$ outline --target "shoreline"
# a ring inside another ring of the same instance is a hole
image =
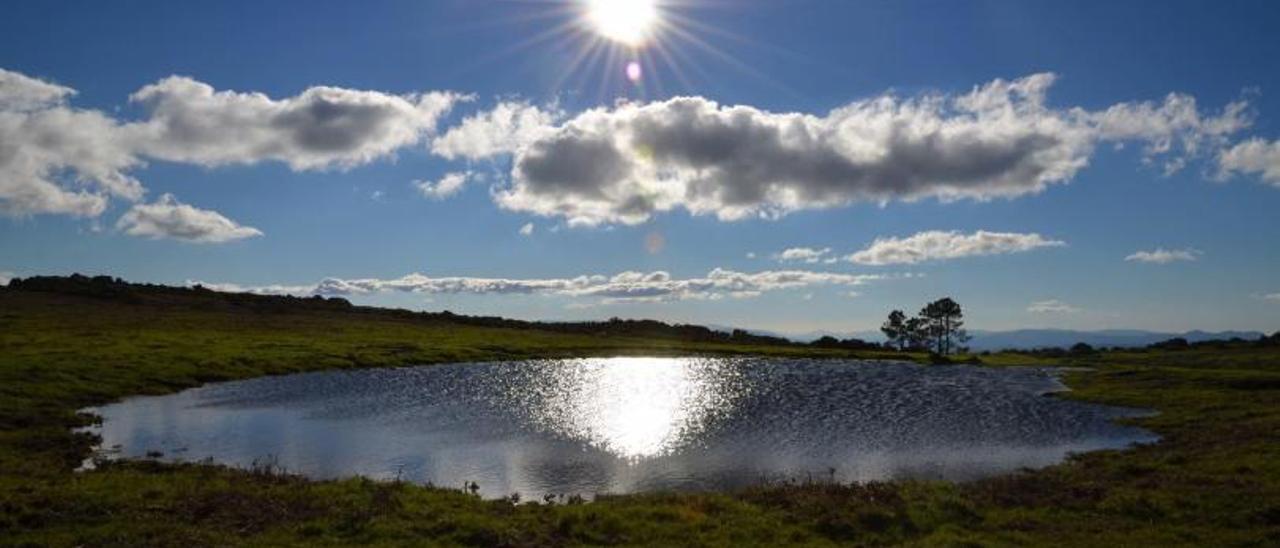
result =
[[[183,392],[213,386],[267,378],[303,375],[321,375],[352,371],[370,371],[433,367],[453,365],[468,367],[512,362],[502,361],[481,361],[477,362],[448,362],[429,364],[409,364],[400,366],[318,370],[278,375],[268,375],[205,383],[163,394],[130,394],[108,403],[79,409],[76,413],[94,417],[94,424],[74,429],[72,433],[86,433],[102,440],[97,431],[105,419],[94,411],[106,406],[123,404],[133,399],[171,396]],[[831,362],[891,363],[913,365],[926,368],[955,366],[997,369],[1031,369],[1052,379],[1060,388],[1037,392],[1037,396],[1056,397],[1073,391],[1065,379],[1066,374],[1096,372],[1095,368],[1085,367],[1030,365],[1006,365],[994,367],[983,364],[961,363],[939,365],[917,360],[820,357],[796,357],[783,359]],[[951,484],[966,484],[1030,470],[1034,471],[1067,463],[1073,456],[1099,451],[1129,451],[1139,446],[1159,443],[1162,437],[1151,430],[1141,429],[1150,440],[1136,440],[1117,447],[1101,447],[1080,451],[1069,451],[1052,463],[1021,467],[961,480],[905,476],[871,480],[833,481],[817,482],[835,485],[865,485],[873,483],[898,483],[916,481],[936,481]],[[174,459],[157,448],[148,450],[146,455],[124,456],[108,456],[112,452],[121,452],[118,444],[107,450],[96,444],[75,473],[95,471],[98,461],[117,463],[147,463],[178,466],[190,465],[218,467],[245,473],[252,472],[254,467],[220,462],[211,457],[192,460]],[[795,476],[761,481],[755,485],[725,489],[662,489],[621,493],[573,493],[589,502],[598,497],[620,497],[649,495],[710,494],[733,495],[747,490],[799,483],[805,474]],[[557,358],[533,358],[521,361],[555,361],[621,357],[652,358],[712,358],[779,359],[761,355],[738,355],[698,354],[606,356]],[[1124,414],[1107,419],[1113,424],[1132,426],[1133,419],[1155,417],[1159,412],[1152,409],[1117,406],[1083,400],[1079,403],[1119,410]],[[376,482],[399,482],[403,480],[367,476],[357,473],[325,477],[315,477],[301,472],[287,472],[286,474],[308,482],[321,482],[365,479]],[[410,485],[431,489],[438,485],[431,482],[407,481]],[[812,479],[820,470],[808,472],[806,483],[815,483]],[[498,500],[510,498],[510,494],[490,497],[483,500]],[[261,458],[269,460],[275,458],[269,454]],[[470,483],[460,479],[452,483]]]

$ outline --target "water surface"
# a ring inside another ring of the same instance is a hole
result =
[[[450,487],[477,482],[483,495],[539,497],[547,493],[622,493],[666,489],[722,489],[789,479],[860,481],[907,477],[961,480],[1060,462],[1068,453],[1120,447],[1156,439],[1149,432],[1111,422],[1137,411],[1045,397],[1064,388],[1049,369],[990,369],[970,366],[925,367],[908,363],[830,360],[688,358],[615,358],[466,364],[312,373],[214,384],[166,396],[138,397],[92,410],[106,419],[96,430],[116,455],[135,457],[158,451],[168,460],[203,460],[245,467],[269,459],[290,471],[321,479],[357,475],[383,479],[395,478]]]

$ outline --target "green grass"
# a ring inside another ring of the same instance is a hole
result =
[[[112,463],[92,472],[74,473],[93,441],[71,431],[86,421],[76,410],[131,395],[167,393],[206,382],[319,369],[404,365],[455,361],[626,354],[675,355],[706,353],[830,357],[853,356],[845,351],[561,334],[528,329],[496,329],[369,313],[305,311],[254,312],[243,308],[142,304],[52,294],[0,291],[0,544],[41,546],[434,544],[495,546],[602,544],[685,545],[1113,545],[1259,546],[1280,544],[1280,351],[1245,348],[1112,353],[1058,360],[1007,353],[982,358],[995,366],[1063,364],[1095,368],[1068,375],[1069,397],[1158,410],[1156,416],[1131,421],[1160,433],[1162,442],[1130,450],[1088,453],[1058,466],[968,483],[908,482],[763,486],[732,493],[607,496],[590,503],[485,501],[457,491],[361,480],[316,482],[265,471],[245,471],[205,465],[168,465],[142,461]]]

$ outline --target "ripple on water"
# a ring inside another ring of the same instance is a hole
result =
[[[928,367],[899,362],[702,358],[610,358],[489,363],[313,373],[221,383],[165,396],[139,397],[92,410],[106,419],[96,430],[109,448],[119,443],[121,455],[135,457],[159,450],[171,458],[204,459],[245,467],[269,455],[290,471],[321,478],[362,475],[452,486],[475,480],[485,495],[622,492],[668,489],[722,489],[779,479],[815,477],[849,481],[918,477],[962,480],[1059,462],[1067,453],[1118,447],[1156,439],[1148,432],[1112,422],[1137,411],[1041,396],[1064,388],[1050,369],[998,369],[964,366]]]

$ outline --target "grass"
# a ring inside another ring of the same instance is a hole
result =
[[[309,481],[269,469],[234,470],[216,466],[135,461],[112,463],[92,472],[74,473],[93,441],[71,430],[89,420],[76,410],[131,395],[165,393],[207,382],[308,370],[537,357],[701,353],[849,357],[850,351],[678,341],[467,326],[441,321],[335,311],[252,311],[239,308],[130,303],[49,293],[0,291],[0,545],[102,546],[341,545],[345,544],[527,546],[601,544],[658,545],[855,545],[1262,546],[1280,543],[1280,351],[1238,347],[1150,352],[1112,352],[1061,359],[1004,354],[982,358],[993,365],[1079,365],[1094,370],[1068,374],[1069,398],[1154,409],[1158,415],[1131,421],[1161,434],[1162,442],[1133,449],[1083,454],[1057,466],[967,483],[895,482],[860,485],[794,484],[763,486],[731,493],[662,493],[603,497],[595,501],[485,501],[459,491],[365,480]]]

